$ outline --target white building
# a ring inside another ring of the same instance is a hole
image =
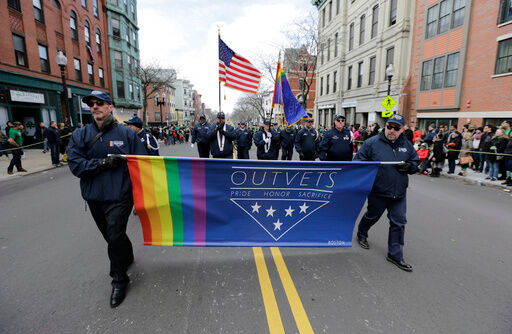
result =
[[[341,113],[346,116],[346,124],[370,125],[375,122],[383,125],[386,121],[380,116],[384,109],[381,104],[387,95],[388,85],[386,69],[389,64],[393,64],[394,72],[391,82],[391,97],[399,102],[401,88],[407,79],[410,59],[410,53],[415,0],[313,0],[312,2],[319,10],[319,43],[317,63],[317,83],[314,118],[319,119],[317,124],[330,126],[334,115]],[[398,110],[398,104],[392,110]]]

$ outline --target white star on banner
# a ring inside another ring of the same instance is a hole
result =
[[[288,216],[292,217],[290,216],[292,216],[292,212],[295,211],[295,210],[291,208],[291,204],[288,209],[285,209],[286,213],[285,217]]]
[[[267,217],[270,216],[274,217],[273,216],[273,215],[276,210],[272,208],[272,205],[269,209],[265,209],[267,212]]]
[[[301,206],[299,206],[301,210],[300,209],[300,213],[306,213],[306,210],[310,207],[305,204],[307,203],[305,203]]]
[[[275,226],[274,230],[281,230],[280,228],[283,223],[282,224],[278,218],[277,222],[273,223]]]
[[[259,213],[259,208],[261,208],[261,207],[257,202],[252,206],[250,207],[253,209],[252,213],[256,212]]]

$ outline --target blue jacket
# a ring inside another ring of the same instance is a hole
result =
[[[207,121],[203,125],[199,122],[197,122],[194,127],[192,131],[191,143],[193,144],[197,142],[198,143],[209,143],[208,137],[207,135],[210,125]]]
[[[410,163],[412,167],[408,174],[413,174],[417,172],[420,160],[411,142],[410,143],[402,133],[394,143],[386,139],[384,131],[383,132],[366,140],[354,158],[354,161],[402,161]],[[394,165],[381,165],[378,170],[371,193],[378,196],[393,198],[402,198],[406,196],[406,192],[409,180],[408,175],[399,172]]]
[[[141,130],[137,135],[143,144],[146,149],[148,155],[157,156],[159,156],[159,145],[157,140],[151,133],[144,131],[146,130]]]
[[[214,123],[216,124],[212,124],[208,130],[207,135],[210,145],[210,150],[213,158],[221,158],[232,157],[233,151],[233,141],[236,137],[234,129],[231,125],[225,123],[225,129],[223,138],[224,144],[223,150],[221,151],[219,146],[217,132],[217,127],[218,123]]]
[[[237,128],[235,131],[236,137],[236,145],[240,147],[248,147],[250,148],[252,146],[253,134],[251,130],[247,128],[246,128],[242,130],[241,128]]]
[[[318,140],[318,135],[314,127],[309,130],[305,127],[298,131],[295,140],[295,146],[296,150],[299,154],[304,153],[302,154],[309,155],[316,154],[317,150]]]
[[[267,143],[263,140],[268,137],[262,127],[254,136],[254,143],[257,147],[257,159],[264,160],[275,159],[276,149],[276,145],[279,141],[279,137],[278,133],[274,130],[270,130],[271,134],[271,140],[268,147],[268,151],[265,153],[265,146]]]
[[[117,202],[132,197],[132,192],[131,183],[127,165],[125,161],[116,169],[101,169],[98,164],[98,159],[102,158],[106,158],[108,154],[118,154],[147,155],[147,151],[135,132],[124,126],[116,125],[99,138],[88,151],[86,143],[93,139],[99,131],[95,123],[91,123],[82,128],[76,129],[71,136],[68,148],[68,164],[71,171],[74,175],[80,178],[80,184],[82,196],[85,200],[92,201]]]
[[[437,132],[435,129],[428,132],[423,141],[424,142],[428,145],[432,145],[433,141],[434,138],[437,133]]]
[[[48,143],[51,144],[61,144],[61,140],[59,132],[55,128],[51,127],[49,127],[45,130],[44,137],[48,139]]]
[[[353,136],[350,130],[346,128],[344,128],[340,131],[334,128],[325,133],[319,145],[319,156],[320,160],[337,161],[351,161],[353,157],[354,147],[353,140]]]
[[[288,149],[293,148],[294,142],[295,144],[295,139],[297,132],[296,130],[290,127],[286,129],[282,131],[281,130],[280,136],[281,146],[284,148]]]

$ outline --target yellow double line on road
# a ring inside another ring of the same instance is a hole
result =
[[[261,247],[253,247],[253,251],[254,255],[262,294],[268,323],[270,333],[285,333],[279,310],[263,253]],[[271,252],[293,314],[299,333],[314,333],[306,313],[296,289],[285,263],[279,248],[275,247],[271,247]]]

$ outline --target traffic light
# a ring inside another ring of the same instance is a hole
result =
[[[0,103],[5,103],[7,102],[6,95],[5,91],[4,90],[0,90]]]

